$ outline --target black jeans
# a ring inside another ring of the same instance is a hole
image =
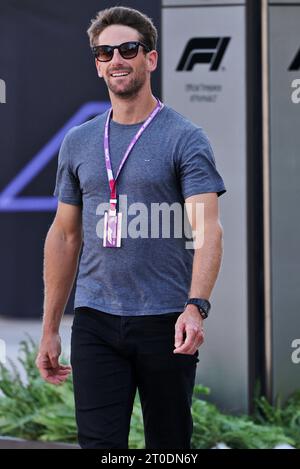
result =
[[[146,316],[122,316],[109,314],[86,307],[76,309],[72,328],[71,349],[71,362],[73,373],[78,440],[81,448],[96,448],[109,449],[118,448],[127,449],[131,415],[135,395],[138,388],[142,408],[146,449],[189,449],[193,426],[191,411],[192,396],[198,359],[198,350],[194,355],[174,354],[174,343],[175,323],[181,312]]]

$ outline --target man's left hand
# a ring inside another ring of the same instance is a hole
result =
[[[178,318],[175,325],[175,348],[172,353],[194,354],[196,351],[204,341],[204,337],[203,320],[196,305],[188,304],[184,311]]]

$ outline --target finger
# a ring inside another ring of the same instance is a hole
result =
[[[70,374],[70,370],[64,370],[66,369],[61,370],[60,368],[54,369],[50,366],[46,367],[41,367],[39,368],[40,374],[43,377],[41,378],[47,379],[50,375],[50,377],[61,376],[67,376]]]
[[[64,383],[67,379],[68,377],[67,375],[63,376],[54,375],[50,374],[46,375],[45,374],[44,379],[45,381],[51,384],[55,384],[56,385]]]
[[[44,380],[47,380],[48,376],[49,378],[49,373],[45,370],[43,369],[39,369],[40,375]]]
[[[36,365],[38,368],[43,367],[49,367],[51,363],[50,362],[49,357],[46,355],[38,355],[37,359],[36,360]]]
[[[187,339],[181,347],[177,348],[175,353],[186,353],[192,355],[193,355],[203,342],[204,340],[204,334],[202,326],[200,330],[198,326],[193,326],[195,327],[191,327],[191,331],[190,333],[187,329]],[[189,341],[187,340],[190,339]]]
[[[55,371],[57,374],[62,375],[69,375],[71,372],[71,370],[61,369],[57,369],[59,370]]]
[[[72,368],[61,368],[60,365],[57,369],[57,371],[59,371],[63,373],[70,373],[71,369]]]
[[[201,346],[204,342],[205,336],[203,329],[200,332],[198,341],[198,345],[197,347]]]
[[[50,376],[44,380],[51,384],[55,385],[59,385],[63,383],[60,379],[59,379],[56,377]]]
[[[179,347],[183,342],[183,341],[184,323],[179,323],[175,325],[175,341],[174,345],[175,347]]]
[[[52,355],[54,356],[49,356],[50,362],[53,369],[55,369],[59,367],[59,363],[58,360],[59,356],[57,355]]]
[[[55,376],[49,374],[47,375],[42,376],[43,380],[51,384],[57,384],[61,382],[62,381]]]
[[[194,344],[198,330],[195,326],[187,326],[186,329],[186,338],[183,344],[175,349],[173,353],[191,353],[193,349]]]
[[[201,332],[200,332],[196,335],[195,340],[193,346],[190,353],[191,353],[193,356],[201,345],[202,345],[203,341],[203,337]]]
[[[204,340],[204,331],[202,327],[198,331],[195,337],[195,340],[193,349],[192,353],[196,353],[194,352],[203,344]]]
[[[57,381],[61,383],[64,383],[66,380],[67,382],[67,380],[69,376],[68,375],[66,376],[56,376]]]
[[[38,367],[39,371],[42,372],[50,372],[52,370],[53,372],[53,369],[51,365],[51,363],[40,363]]]
[[[60,378],[68,377],[70,375],[71,371],[69,370],[60,370],[59,368],[54,370],[52,369],[47,370],[48,374],[52,376],[54,376]]]

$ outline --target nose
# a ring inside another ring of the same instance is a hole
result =
[[[113,52],[113,56],[111,60],[111,63],[114,64],[118,64],[124,61],[124,60],[120,53],[118,49],[114,49]]]

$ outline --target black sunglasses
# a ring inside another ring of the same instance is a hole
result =
[[[144,44],[138,41],[132,41],[126,42],[121,44],[117,46],[104,45],[100,45],[92,47],[93,54],[98,61],[103,62],[107,62],[113,59],[114,49],[118,49],[121,56],[125,59],[134,59],[137,55],[139,50],[139,46],[142,46],[146,52],[150,52],[150,48]]]

